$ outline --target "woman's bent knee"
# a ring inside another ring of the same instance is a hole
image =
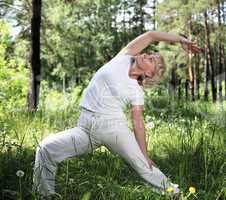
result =
[[[49,160],[51,160],[51,162],[54,161],[54,154],[51,150],[51,148],[53,144],[51,143],[52,142],[46,139],[45,139],[40,143],[39,144],[36,149],[36,161],[45,161],[45,162]]]

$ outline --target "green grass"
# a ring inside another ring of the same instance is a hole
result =
[[[145,116],[145,122],[153,121],[155,125],[152,129],[147,128],[148,149],[151,157],[162,171],[172,179],[172,181],[179,184],[183,192],[183,199],[201,199],[210,200],[225,199],[225,176],[226,172],[225,159],[225,139],[226,127],[225,123],[226,119],[225,104],[214,104],[202,102],[189,103],[184,101],[180,103],[164,97],[152,97],[146,101]],[[22,111],[8,111],[0,114],[0,183],[1,199],[10,199],[10,195],[14,199],[19,199],[21,194],[23,199],[25,194],[31,192],[32,178],[32,170],[34,163],[35,150],[37,143],[51,133],[55,133],[75,126],[79,114],[78,109],[78,105],[70,104],[63,109],[48,110],[41,108],[38,112],[33,114]],[[74,158],[69,159],[59,164],[59,169],[56,178],[56,191],[62,196],[57,199],[81,199],[85,200],[90,199],[95,200],[99,199],[108,200],[115,199],[124,200],[173,199],[169,196],[165,197],[152,192],[147,184],[120,158],[116,155],[111,154],[106,148],[100,148],[93,153]],[[196,187],[196,193],[186,198],[190,186]],[[19,179],[16,175],[17,170],[23,170],[26,174]],[[34,196],[30,199],[39,199]],[[21,182],[21,192],[20,186],[19,182]]]

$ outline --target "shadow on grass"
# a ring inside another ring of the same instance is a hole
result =
[[[33,151],[29,149],[25,149],[18,146],[12,145],[14,146],[7,146],[3,148],[3,149],[0,153],[0,183],[1,199],[17,199],[19,198],[20,188],[20,179],[21,181],[21,188],[23,192],[23,194],[30,192],[30,186],[32,182],[32,170],[34,162],[34,151]],[[20,178],[16,175],[17,170],[21,170],[24,172],[24,176]]]
[[[56,191],[62,195],[62,199],[74,200],[81,199],[85,193],[90,192],[91,194],[91,199],[135,199],[150,199],[155,197],[155,199],[161,198],[144,186],[144,185],[137,175],[129,166],[125,164],[123,160],[118,158],[118,156],[113,155],[107,151],[103,152],[98,150],[94,153],[72,158],[66,160],[58,165],[58,170],[56,178]],[[0,183],[1,199],[19,199],[20,193],[20,179],[21,183],[22,199],[25,199],[25,196],[28,196],[28,199],[39,199],[35,197],[31,190],[32,186],[32,177],[35,154],[34,150],[18,147],[10,147],[4,153],[0,152]],[[17,170],[21,170],[24,172],[24,176],[20,178],[16,175]]]
[[[93,153],[69,159],[59,164],[58,172],[56,178],[56,191],[62,195],[63,199],[76,200],[81,199],[84,194],[91,193],[91,200],[104,199],[126,199],[130,200],[141,199],[165,199],[155,194],[144,184],[142,179],[136,174],[132,168],[116,155],[114,155],[107,151],[101,152],[102,147]],[[166,155],[164,158],[152,154],[152,158],[163,172],[171,176],[172,181],[180,184],[185,191],[190,186],[195,186],[198,191],[198,195],[199,199],[216,199],[217,194],[221,190],[223,183],[224,170],[222,153],[213,146],[208,146],[209,151],[207,163],[204,153],[205,144],[200,143],[191,152],[189,149],[181,151],[177,148],[173,148],[167,145],[164,147]],[[15,175],[18,170],[24,171],[24,175],[21,179],[22,187],[22,195],[31,193],[32,177],[35,153],[34,150],[18,147],[7,147],[5,152],[0,154],[0,181],[1,199],[17,199],[20,191],[19,178]]]

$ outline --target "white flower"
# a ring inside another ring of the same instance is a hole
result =
[[[24,175],[24,171],[20,170],[19,169],[16,173],[17,176],[19,177],[23,177]]]
[[[73,184],[74,183],[74,179],[73,178],[69,178],[69,184]]]
[[[147,124],[147,128],[152,129],[154,128],[154,123],[152,122],[148,122]]]

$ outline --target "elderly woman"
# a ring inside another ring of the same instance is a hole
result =
[[[55,193],[55,176],[57,168],[57,164],[70,157],[78,156],[93,151],[102,145],[106,146],[110,151],[119,155],[152,187],[156,192],[164,194],[168,187],[172,187],[174,195],[179,193],[178,185],[171,183],[167,177],[160,171],[148,155],[145,137],[145,129],[143,115],[144,95],[143,86],[157,84],[162,77],[165,71],[165,66],[164,61],[161,55],[157,53],[151,54],[140,54],[143,49],[147,47],[150,43],[158,41],[164,41],[174,43],[179,42],[185,50],[196,53],[201,51],[194,43],[181,36],[168,33],[149,31],[139,36],[132,41],[124,48],[111,60],[99,69],[92,78],[88,86],[85,90],[80,105],[81,112],[76,127],[55,134],[44,139],[37,148],[35,161],[33,182],[34,181],[33,189],[45,196],[48,196]],[[131,118],[133,126],[133,132],[129,129],[125,115],[123,111],[128,103],[131,109]]]

